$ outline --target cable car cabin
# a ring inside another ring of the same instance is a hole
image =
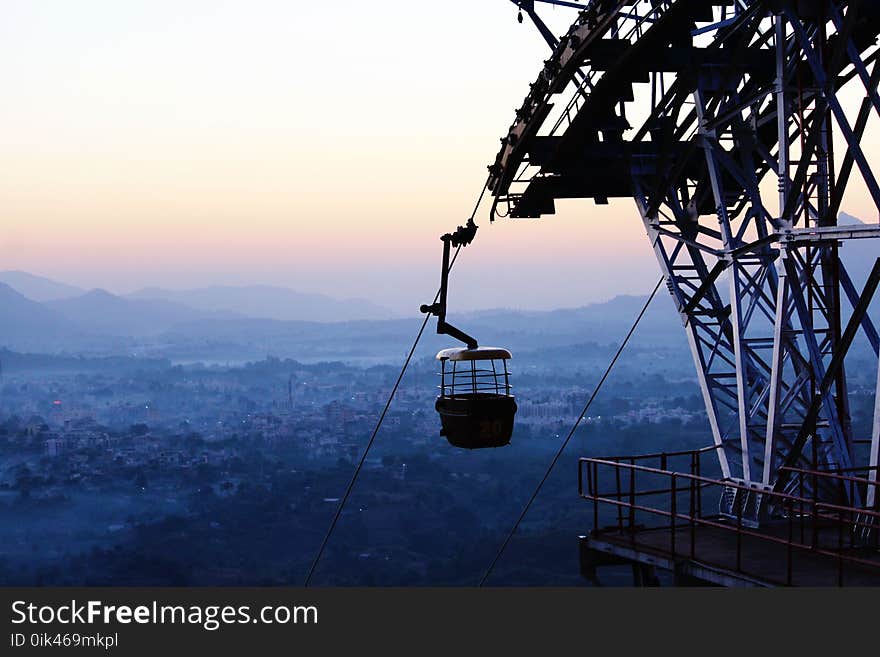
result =
[[[441,362],[441,375],[440,393],[434,405],[441,418],[441,432],[453,446],[470,449],[506,446],[511,437],[517,406],[511,392],[507,362],[511,357],[511,353],[505,349],[490,347],[479,347],[474,349],[452,348],[440,351],[435,358]]]

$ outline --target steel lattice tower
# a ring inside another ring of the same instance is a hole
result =
[[[763,490],[786,491],[785,465],[835,470],[868,465],[876,482],[880,436],[880,378],[878,374],[872,435],[854,437],[850,419],[845,358],[857,333],[864,333],[876,356],[880,340],[867,310],[880,277],[880,264],[876,263],[863,289],[856,287],[838,255],[840,245],[849,240],[879,238],[880,225],[838,226],[837,218],[850,178],[861,176],[879,216],[880,187],[871,166],[876,156],[862,148],[866,125],[880,114],[878,47],[880,3],[874,0],[592,0],[560,40],[548,38],[553,51],[518,112],[490,169],[489,188],[494,197],[493,215],[528,219],[555,212],[555,198],[591,198],[602,204],[612,197],[632,197],[688,338],[723,477]],[[864,95],[856,112],[844,107],[840,90],[856,85]],[[865,499],[849,499],[854,506],[876,506],[875,486],[867,486]],[[828,490],[815,493],[838,498],[862,493]],[[533,3],[517,3],[535,19]]]

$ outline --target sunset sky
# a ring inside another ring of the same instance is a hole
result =
[[[279,0],[179,1],[19,0],[5,2],[0,32],[0,135],[0,269],[20,269],[86,287],[101,287],[120,293],[151,285],[179,288],[216,284],[275,284],[342,297],[364,297],[403,313],[430,299],[437,285],[441,235],[466,219],[507,126],[549,51],[534,29],[516,22],[516,9],[506,0],[288,2]],[[574,306],[624,293],[645,293],[653,287],[657,268],[631,200],[600,207],[584,201],[562,204],[558,215],[536,222],[487,222],[488,203],[478,217],[481,231],[456,268],[449,308]],[[866,195],[857,192],[845,210],[858,216],[869,208]],[[575,18],[570,9],[543,10],[558,25]]]

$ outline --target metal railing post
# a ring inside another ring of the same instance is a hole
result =
[[[676,556],[676,516],[677,512],[676,493],[676,473],[671,473],[671,514],[670,518],[671,524],[671,551],[673,558]]]
[[[598,481],[598,465],[596,462],[589,464],[593,466],[591,485],[591,493],[593,497],[594,530],[598,532],[599,526],[599,504]]]
[[[787,586],[792,586],[793,566],[792,562],[793,554],[793,504],[791,500],[787,500],[788,508],[788,532],[787,555],[787,569],[786,582]]]
[[[616,496],[617,502],[622,502],[622,492],[620,476],[620,470],[619,463],[615,463]],[[618,525],[618,529],[620,533],[623,533],[624,528],[623,523],[623,506],[620,504],[617,505]]]
[[[690,557],[695,559],[695,536],[696,520],[695,516],[696,512],[695,499],[695,493],[699,490],[696,486],[696,480],[692,478],[690,480],[690,507],[689,511],[690,517]]]
[[[805,541],[804,526],[804,514],[803,501],[804,497],[803,488],[803,473],[799,471],[799,491],[798,495],[799,499],[799,519],[800,543],[803,545]]]
[[[634,540],[635,528],[635,468],[630,468],[629,505],[629,529],[632,540]]]
[[[737,506],[737,520],[736,543],[736,571],[741,573],[741,554],[742,532],[742,508],[743,510],[742,495]],[[743,493],[740,488],[740,493]]]
[[[842,587],[844,578],[843,571],[843,513],[839,511],[838,514],[838,551],[837,556],[838,576],[837,580],[838,587]]]

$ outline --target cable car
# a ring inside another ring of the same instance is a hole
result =
[[[452,246],[459,248],[473,241],[477,227],[471,218],[466,226],[459,226],[455,233],[442,235],[443,255],[440,290],[435,303],[421,306],[421,311],[438,317],[437,333],[449,335],[465,343],[466,347],[443,349],[436,357],[440,362],[440,393],[435,403],[441,422],[441,434],[455,447],[474,449],[505,446],[510,442],[517,406],[511,391],[507,361],[511,359],[511,353],[507,349],[492,347],[480,347],[474,338],[446,322],[446,307],[450,252]]]
[[[512,354],[506,349],[492,347],[452,348],[440,351],[436,357],[440,362],[440,393],[434,405],[441,418],[441,434],[454,446],[469,449],[505,446],[510,442],[517,406],[511,391],[507,363]]]

